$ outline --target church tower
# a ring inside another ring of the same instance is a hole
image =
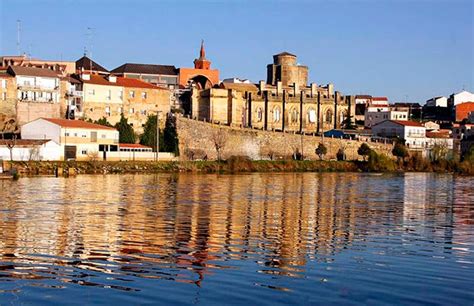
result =
[[[199,58],[195,59],[194,62],[194,68],[196,69],[200,69],[209,70],[211,65],[211,62],[207,60],[205,56],[204,42],[202,39],[201,43],[200,54]]]

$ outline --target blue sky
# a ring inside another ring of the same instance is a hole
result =
[[[201,39],[205,40],[207,55],[214,68],[220,69],[221,78],[234,77],[248,78],[255,82],[266,78],[266,65],[272,62],[272,55],[282,51],[288,51],[297,55],[300,63],[310,67],[310,81],[320,84],[334,83],[336,89],[345,94],[363,93],[388,96],[392,102],[408,100],[422,102],[433,96],[448,95],[463,89],[474,91],[474,5],[472,0],[435,0],[297,1],[134,1],[130,0],[102,1],[46,1],[0,0],[0,54],[7,55],[16,54],[16,19],[22,22],[21,48],[36,58],[74,60],[80,58],[87,43],[87,27],[93,28],[92,45],[92,58],[111,70],[125,62],[168,64],[190,68],[197,55]]]

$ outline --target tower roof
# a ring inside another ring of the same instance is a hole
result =
[[[274,55],[275,56],[291,56],[295,57],[297,56],[293,54],[285,51]]]
[[[199,60],[203,60],[206,59],[205,56],[204,41],[205,40],[201,40],[200,54],[199,59]]]

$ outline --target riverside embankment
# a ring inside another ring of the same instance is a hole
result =
[[[247,172],[430,172],[457,173],[467,175],[474,175],[474,165],[470,162],[453,162],[431,163],[425,160],[410,160],[402,162],[398,162],[388,159],[369,158],[368,162],[360,161],[344,161],[306,160],[302,161],[292,160],[278,160],[274,161],[266,160],[254,161],[244,157],[232,157],[225,161],[166,161],[158,162],[128,161],[114,162],[110,161],[58,162],[13,162],[13,166],[21,176],[42,175],[65,175],[90,174],[150,173],[177,173],[182,172],[213,173],[220,172],[224,173]]]

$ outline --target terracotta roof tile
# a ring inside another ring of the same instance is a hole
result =
[[[93,129],[112,130],[116,130],[115,128],[97,124],[84,121],[80,120],[73,120],[54,118],[40,118],[42,119],[63,127],[69,128],[88,129]]]
[[[413,121],[408,121],[392,120],[387,120],[404,126],[425,127],[421,124],[421,123]]]
[[[94,74],[90,75],[90,80],[88,80],[82,79],[82,82],[90,84],[104,85],[109,86],[118,86],[138,88],[160,89],[164,90],[168,90],[168,89],[156,86],[146,82],[136,79],[126,78],[120,77],[116,77],[116,82],[111,82],[104,77],[99,75],[95,75]]]
[[[121,143],[120,142],[119,147],[124,148],[139,148],[148,149],[152,149],[151,147],[142,145],[140,144]]]

